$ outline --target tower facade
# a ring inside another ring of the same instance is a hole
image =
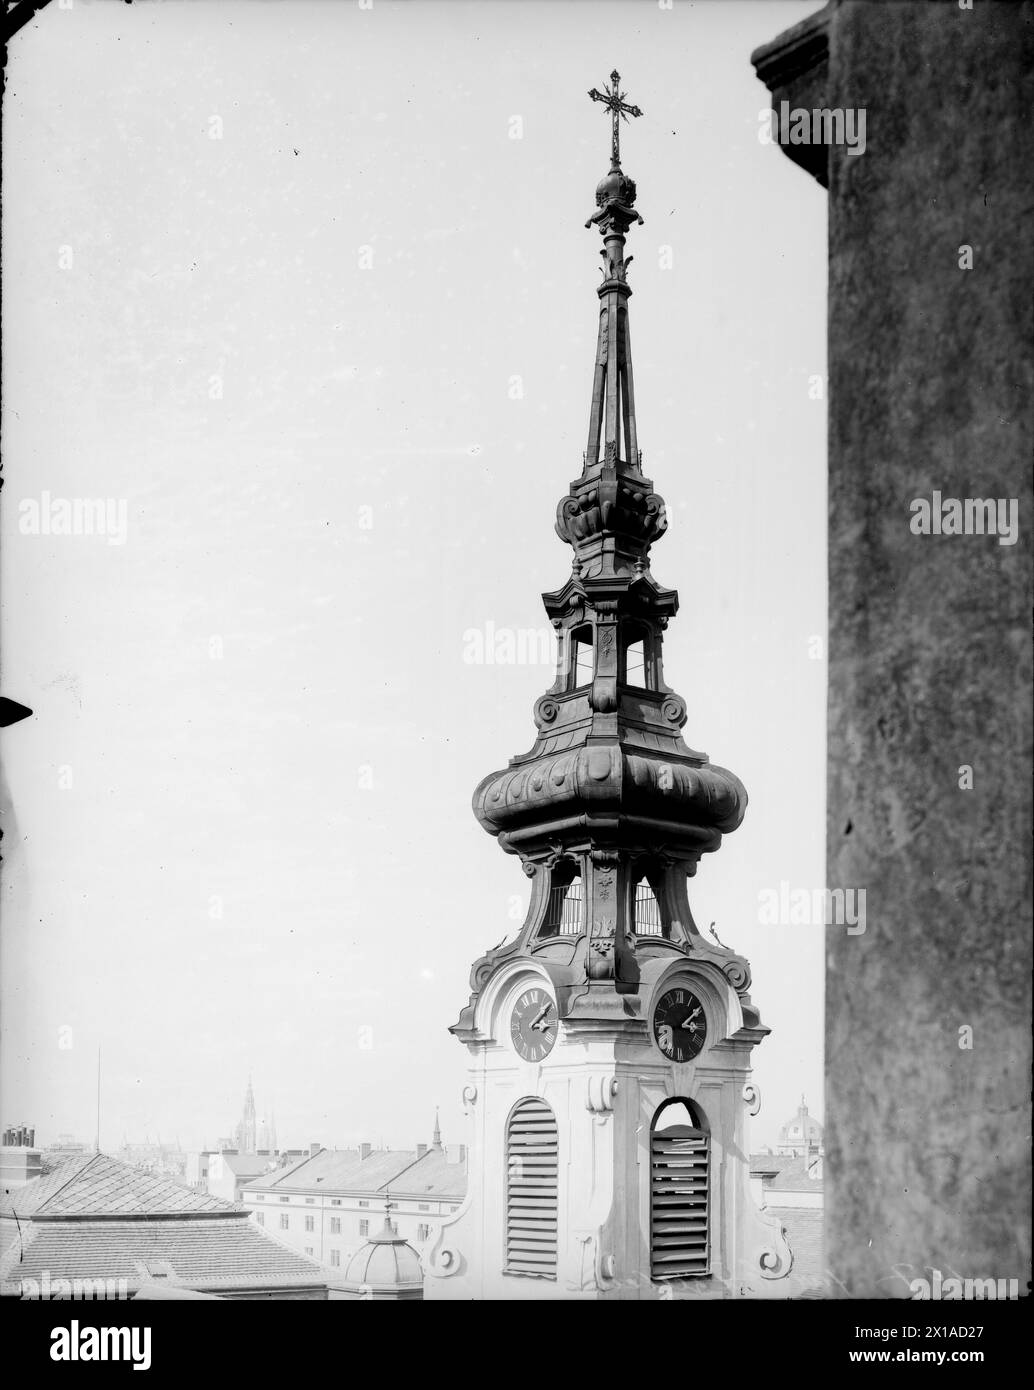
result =
[[[596,189],[596,210],[586,225],[600,231],[604,270],[587,442],[581,472],[557,507],[556,532],[572,548],[572,572],[561,588],[542,597],[559,644],[556,679],[535,705],[536,742],[476,788],[473,812],[531,879],[529,912],[516,938],[487,952],[472,966],[470,999],[451,1030],[471,1054],[465,1102],[472,1127],[467,1198],[425,1255],[426,1298],[605,1299],[720,1297],[773,1293],[791,1258],[779,1225],[758,1211],[750,1196],[746,1122],[758,1095],[749,1083],[752,1048],[768,1033],[750,999],[750,968],[742,955],[700,936],[686,892],[699,860],[742,822],[747,797],[740,780],[685,743],[686,703],[664,680],[662,641],[679,602],[650,572],[651,546],[666,532],[665,504],[643,472],[638,442],[629,329],[626,235],[637,221],[635,183],[620,168],[619,123],[642,112],[626,103],[615,72],[608,90],[590,93],[612,116],[611,165]]]

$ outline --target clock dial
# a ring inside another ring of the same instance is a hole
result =
[[[511,1039],[516,1052],[525,1060],[536,1062],[543,1060],[553,1048],[557,1037],[558,1022],[555,1002],[547,991],[538,987],[529,987],[520,994],[514,1004],[510,1024]]]
[[[669,990],[659,999],[653,1014],[653,1031],[655,1040],[662,1053],[672,1062],[685,1062],[692,1060],[701,1052],[706,1040],[706,1020],[703,1007],[699,999],[686,987],[676,987]]]

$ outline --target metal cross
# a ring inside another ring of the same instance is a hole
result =
[[[638,117],[644,114],[638,106],[627,104],[624,100],[626,93],[619,91],[620,74],[616,70],[611,73],[611,89],[601,92],[594,88],[587,94],[595,101],[603,102],[612,115],[612,161],[616,166],[620,163],[619,140],[619,120],[627,120],[628,116]]]

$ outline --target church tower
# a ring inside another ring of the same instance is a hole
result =
[[[615,71],[608,91],[589,93],[612,117],[611,165],[596,191],[596,210],[588,222],[602,237],[598,342],[583,470],[557,508],[556,532],[572,551],[571,576],[543,601],[559,642],[556,680],[534,705],[535,745],[480,783],[472,801],[477,819],[532,880],[529,914],[516,937],[484,954],[472,967],[470,1000],[451,1029],[471,1055],[464,1101],[472,1124],[468,1193],[455,1215],[443,1223],[425,1258],[425,1297],[447,1299],[627,1299],[764,1296],[789,1269],[790,1257],[780,1226],[757,1210],[748,1191],[747,1112],[757,1113],[757,1090],[749,1084],[752,1048],[768,1034],[751,999],[749,963],[735,952],[701,937],[690,911],[686,879],[742,820],[747,794],[737,778],[685,743],[686,703],[664,680],[661,648],[679,597],[652,577],[651,546],[666,532],[665,504],[643,472],[637,432],[629,327],[626,235],[636,222],[636,184],[620,168],[619,122],[643,113],[626,103]]]
[[[257,1127],[255,1102],[251,1077],[249,1076],[242,1116],[236,1128],[235,1135],[238,1152],[242,1154],[252,1154],[256,1152],[257,1142]]]

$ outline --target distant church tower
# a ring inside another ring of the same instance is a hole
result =
[[[472,966],[470,1000],[451,1030],[471,1053],[464,1100],[473,1122],[468,1194],[426,1253],[425,1297],[437,1299],[619,1299],[763,1296],[789,1271],[790,1255],[778,1223],[758,1211],[750,1195],[746,1112],[757,1108],[757,1089],[749,1085],[752,1049],[767,1033],[751,1000],[747,960],[700,935],[689,908],[686,879],[742,820],[747,794],[737,778],[682,741],[687,705],[664,681],[661,644],[679,599],[651,576],[650,547],[666,530],[665,504],[641,470],[630,349],[625,234],[638,217],[635,184],[620,167],[619,121],[643,113],[624,102],[615,71],[610,90],[591,93],[612,115],[611,168],[597,188],[593,224],[603,236],[598,342],[583,470],[557,508],[556,531],[573,550],[572,574],[560,589],[542,596],[560,647],[556,681],[535,704],[536,742],[482,782],[473,796],[476,817],[532,879],[529,913],[516,939],[490,950]]]
[[[257,1133],[256,1110],[251,1077],[249,1076],[243,1110],[241,1119],[236,1128],[236,1144],[238,1151],[243,1154],[251,1154],[256,1152],[257,1144]]]

